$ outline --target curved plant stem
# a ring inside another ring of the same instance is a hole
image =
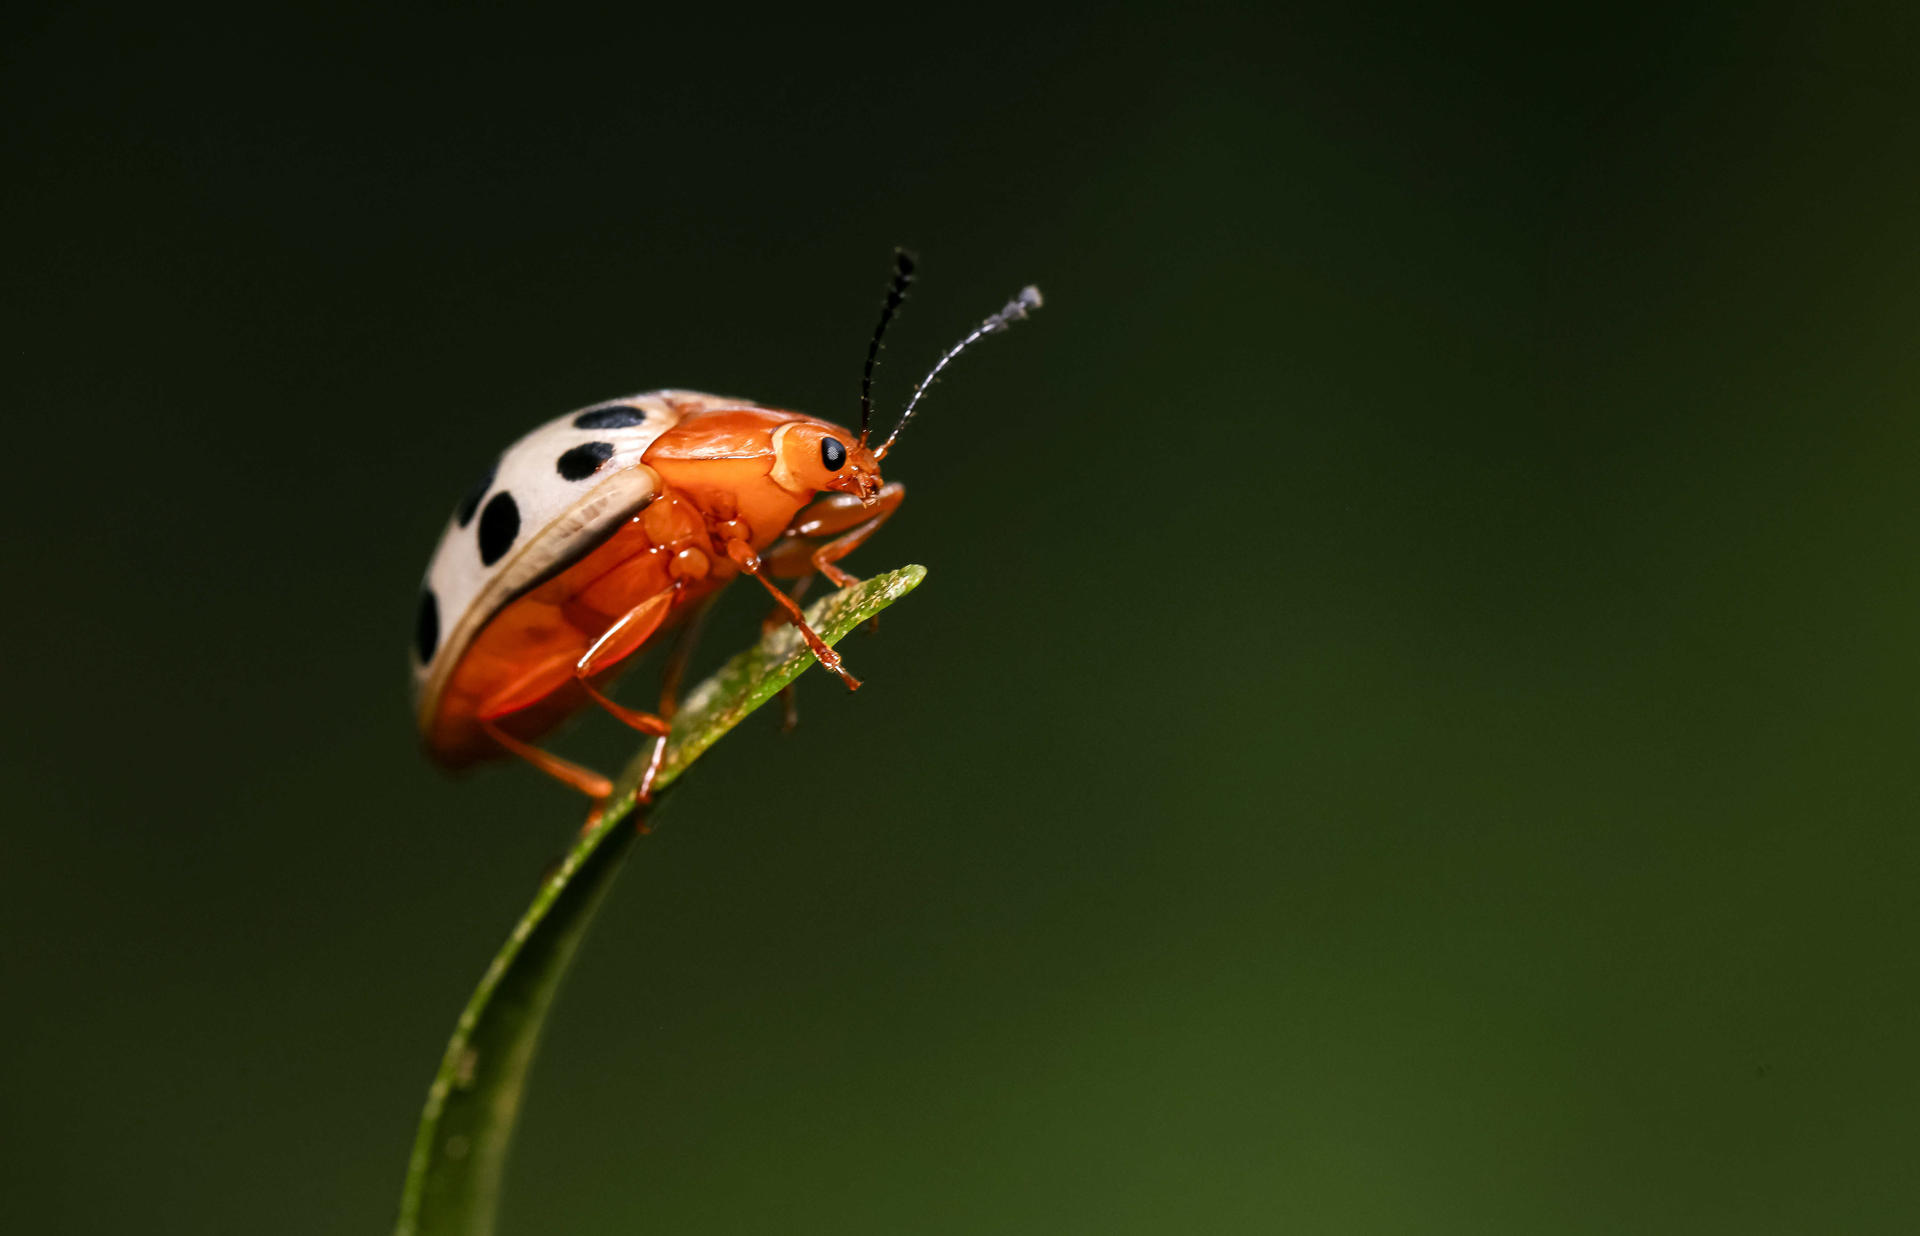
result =
[[[643,750],[620,779],[599,826],[579,838],[539,889],[463,1009],[428,1093],[406,1173],[397,1236],[489,1236],[495,1229],[501,1179],[528,1072],[548,1008],[595,910],[638,835],[633,794],[649,751]],[[656,797],[722,736],[815,662],[793,628],[782,627],[736,657],[688,695],[675,721],[656,786]],[[920,584],[925,568],[911,565],[843,590],[808,608],[808,622],[831,645]]]

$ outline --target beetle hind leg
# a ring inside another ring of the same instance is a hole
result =
[[[607,777],[509,734],[492,718],[482,716],[480,723],[485,732],[504,749],[555,779],[595,801],[595,818],[612,791],[612,783]]]

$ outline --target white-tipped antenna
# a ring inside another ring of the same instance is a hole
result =
[[[990,316],[938,360],[913,393],[898,423],[885,441],[874,453],[875,459],[884,459],[930,386],[948,364],[969,347],[986,336],[1007,330],[1014,323],[1025,319],[1044,303],[1037,287],[1029,285],[1023,289],[999,311]]]

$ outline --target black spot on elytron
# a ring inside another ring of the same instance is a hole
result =
[[[598,441],[578,445],[564,452],[557,460],[557,471],[567,481],[579,481],[591,476],[610,459],[616,449],[612,443]]]
[[[468,492],[459,505],[456,512],[457,525],[463,529],[470,524],[481,500],[494,481],[498,467],[498,461],[491,465]]]
[[[416,618],[415,649],[422,664],[430,662],[437,647],[439,636],[439,616],[436,596],[431,589],[422,589]]]
[[[643,424],[647,416],[642,410],[629,406],[617,405],[591,410],[580,414],[573,420],[574,427],[582,429],[601,429],[634,427]]]
[[[821,443],[821,455],[823,464],[829,472],[838,471],[846,463],[847,453],[843,444],[833,437],[825,437]]]
[[[483,565],[492,566],[512,547],[520,529],[520,514],[516,503],[509,492],[502,491],[489,500],[479,517],[478,544]]]

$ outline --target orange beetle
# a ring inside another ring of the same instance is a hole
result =
[[[901,251],[862,373],[860,435],[814,417],[693,391],[663,390],[591,406],[542,425],[509,448],[457,508],[428,567],[421,592],[412,661],[418,726],[430,756],[450,769],[513,754],[600,803],[612,792],[608,778],[533,745],[563,719],[591,702],[657,742],[638,794],[647,801],[661,759],[687,640],[669,665],[657,714],[617,704],[604,693],[611,678],[660,631],[686,619],[741,572],[759,580],[823,665],[855,690],[859,683],[805,621],[796,598],[815,572],[842,588],[858,581],[836,566],[899,507],[905,487],[883,482],[879,467],[934,378],[969,345],[1024,318],[1042,302],[1029,286],[944,355],[917,387],[887,441],[870,450],[871,380],[882,337],[913,280],[913,259]],[[791,596],[772,581],[775,576],[800,580]]]

